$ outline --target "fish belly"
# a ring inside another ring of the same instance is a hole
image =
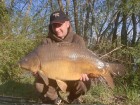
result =
[[[80,61],[64,60],[56,60],[48,62],[46,64],[42,64],[44,65],[41,70],[43,71],[48,78],[60,80],[79,80],[82,74],[94,73],[95,75],[98,74],[94,69],[92,65],[91,64],[84,61]]]

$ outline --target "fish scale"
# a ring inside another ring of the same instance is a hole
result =
[[[72,59],[78,60],[82,59],[90,61],[92,63],[97,66],[98,65],[102,63],[102,61],[97,58],[94,53],[89,50],[87,50],[87,49],[76,44],[72,44],[65,42],[61,43],[60,43],[48,45],[44,45],[38,46],[40,47],[36,50],[40,52],[42,52],[39,54],[44,55],[44,54],[41,53],[43,52],[45,52],[48,53],[44,56],[49,59],[45,59],[48,60],[65,59],[67,59],[74,60]],[[44,60],[43,58],[42,60]]]

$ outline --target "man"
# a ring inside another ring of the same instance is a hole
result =
[[[83,39],[72,31],[72,28],[70,22],[68,18],[64,13],[65,12],[59,11],[55,11],[57,12],[52,13],[50,17],[49,33],[47,38],[43,41],[43,44],[47,44],[63,42],[75,43],[85,47],[85,43]],[[43,103],[52,104],[59,104],[61,101],[59,97],[58,91],[60,90],[57,85],[57,84],[55,80],[49,79],[49,86],[46,86],[44,82],[40,76],[36,74],[35,86],[37,90],[40,94],[40,97]],[[87,90],[89,90],[91,83],[91,82],[86,74],[82,74],[80,80],[76,81],[66,81],[67,87],[68,85],[67,90],[69,93],[67,99],[69,103],[73,103],[77,101],[79,97],[87,92]]]

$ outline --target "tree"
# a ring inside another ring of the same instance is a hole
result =
[[[69,12],[70,0],[66,0],[66,14],[69,15]]]
[[[63,5],[62,0],[57,0],[59,5],[60,10],[64,11],[64,9]]]
[[[77,34],[80,34],[79,24],[78,15],[78,10],[77,1],[75,0],[73,0],[74,10],[74,17],[75,25],[75,29]]]
[[[89,25],[89,19],[91,10],[89,9],[91,8],[90,5],[89,0],[86,0],[86,15],[84,27],[84,37],[85,41],[88,41],[88,37]]]
[[[118,11],[117,14],[114,25],[114,28],[112,30],[112,43],[117,42],[117,31],[119,23],[120,13],[120,11]]]

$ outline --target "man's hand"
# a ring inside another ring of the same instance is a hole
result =
[[[89,79],[87,74],[82,74],[80,80],[83,81],[88,81]]]
[[[32,74],[34,77],[38,77],[38,72],[32,72]]]

